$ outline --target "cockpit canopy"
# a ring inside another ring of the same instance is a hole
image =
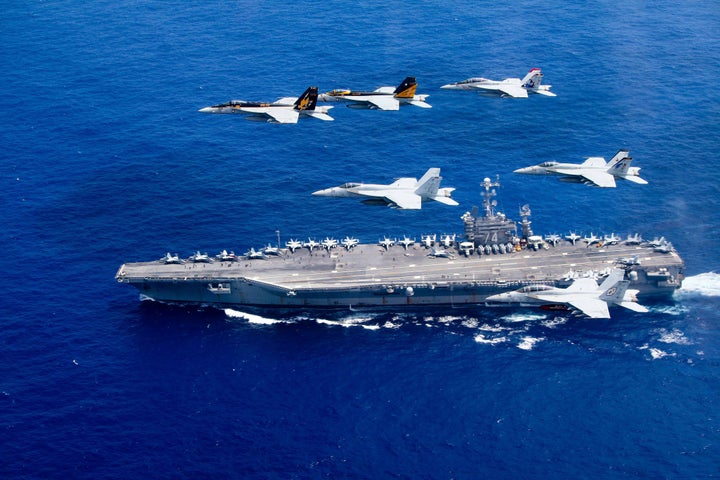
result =
[[[340,186],[339,188],[348,189],[360,186],[362,184],[358,183],[349,182]]]
[[[522,288],[521,291],[523,293],[533,293],[546,291],[551,290],[554,288],[552,287],[547,285],[539,284],[537,285],[529,285]]]
[[[486,82],[487,80],[486,78],[480,77],[474,77],[458,82],[458,84],[464,84],[475,83]]]

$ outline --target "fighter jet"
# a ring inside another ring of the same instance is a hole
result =
[[[198,112],[209,113],[240,114],[245,114],[248,120],[287,124],[296,123],[301,115],[327,121],[335,120],[327,114],[332,107],[316,107],[318,95],[318,87],[311,86],[299,98],[293,97],[283,97],[272,103],[249,102],[238,100],[232,100],[226,103],[202,108]]]
[[[613,158],[606,164],[603,157],[590,157],[581,164],[560,163],[555,161],[549,161],[536,165],[515,170],[514,173],[540,175],[551,174],[562,175],[561,181],[580,183],[606,188],[616,188],[615,178],[622,179],[639,184],[647,184],[647,181],[639,177],[639,167],[630,167],[632,160],[627,150],[619,150]]]
[[[345,239],[343,239],[341,243],[343,247],[344,247],[349,251],[353,248],[359,244],[359,240],[357,238],[351,237],[346,236]]]
[[[518,98],[527,98],[529,94],[538,94],[553,97],[557,95],[549,91],[551,85],[541,85],[543,75],[540,68],[533,68],[529,72],[523,79],[515,78],[507,78],[501,81],[491,80],[480,77],[475,77],[441,86],[442,89],[474,90],[486,96],[494,96]]]
[[[326,93],[319,95],[318,100],[326,102],[349,102],[347,106],[352,108],[390,110],[399,110],[400,105],[404,104],[414,105],[423,108],[432,108],[425,100],[430,95],[415,95],[417,85],[415,77],[406,77],[398,87],[380,87],[373,92],[354,91],[346,89],[336,89]]]
[[[390,185],[354,183],[346,183],[342,185],[313,192],[312,195],[318,196],[341,197],[358,197],[365,198],[364,203],[375,204],[381,204],[400,209],[421,209],[422,202],[432,200],[448,205],[459,205],[456,201],[451,198],[451,192],[456,190],[452,187],[444,188],[438,188],[441,180],[439,168],[430,168],[419,181],[415,178],[400,178]]]
[[[637,312],[648,312],[647,308],[637,303],[635,297],[638,291],[628,289],[629,281],[624,279],[624,270],[614,269],[599,287],[593,278],[578,278],[568,287],[564,289],[545,285],[529,285],[514,291],[489,296],[486,300],[487,304],[516,304],[524,306],[539,306],[544,308],[553,309],[558,306],[566,306],[574,309],[591,318],[610,318],[608,305],[618,305]]]
[[[297,249],[302,247],[303,243],[295,239],[291,239],[287,242],[286,243],[286,247],[290,249],[291,253],[294,253]]]

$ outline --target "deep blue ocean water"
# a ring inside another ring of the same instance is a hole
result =
[[[720,68],[720,10],[714,2],[602,1],[583,6],[555,0],[478,4],[449,0],[396,4],[369,2],[78,2],[54,1],[6,2],[0,21],[0,130],[2,327],[0,338],[0,478],[720,478],[720,259],[717,252],[720,224],[720,103],[716,75]],[[500,174],[499,207],[516,220],[519,205],[531,204],[534,231],[665,235],[686,259],[688,280],[672,301],[650,304],[648,315],[616,310],[608,322],[558,316],[532,310],[440,310],[413,312],[248,312],[140,303],[136,290],[116,283],[113,276],[122,262],[159,258],[166,252],[244,250],[291,237],[354,235],[369,243],[384,235],[461,232],[460,214],[480,203],[478,182]],[[306,119],[293,126],[253,123],[236,116],[198,114],[199,108],[233,99],[268,101],[299,94],[307,87],[369,89],[397,83],[414,74],[433,109],[405,107],[398,112],[361,111],[335,106],[332,123]],[[398,176],[419,176],[430,166],[439,167],[461,207],[428,204],[420,211],[400,211],[308,195],[315,190],[348,181],[382,182]],[[513,169],[551,159],[573,162],[588,156],[609,156],[627,147],[650,184],[598,189],[512,174]],[[493,99],[438,87],[470,76],[522,77],[530,67],[541,67],[557,98]]]

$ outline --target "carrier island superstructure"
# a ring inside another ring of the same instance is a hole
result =
[[[137,287],[142,297],[164,302],[231,306],[332,308],[421,306],[425,305],[452,306],[483,305],[488,296],[532,285],[569,286],[576,278],[587,276],[600,278],[612,269],[623,268],[631,289],[637,289],[639,298],[668,295],[680,287],[684,276],[684,263],[671,244],[663,238],[652,241],[643,240],[637,235],[621,239],[615,236],[582,238],[574,234],[563,237],[552,235],[544,237],[533,234],[529,221],[530,211],[528,205],[521,208],[522,221],[516,222],[495,211],[494,195],[499,182],[486,178],[482,184],[483,206],[463,214],[464,233],[460,235],[423,235],[420,241],[385,239],[376,244],[361,243],[354,239],[299,242],[294,240],[287,243],[285,248],[253,249],[241,257],[224,251],[215,258],[198,253],[184,260],[169,254],[160,260],[122,264],[116,275],[117,281]]]

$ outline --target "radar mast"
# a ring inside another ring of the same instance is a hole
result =
[[[485,191],[480,193],[483,197],[483,205],[485,209],[486,217],[491,217],[495,216],[494,207],[497,206],[497,201],[491,199],[497,195],[496,191],[493,187],[500,187],[499,178],[497,174],[495,182],[492,182],[489,177],[484,178],[483,182],[480,185],[485,188]]]

